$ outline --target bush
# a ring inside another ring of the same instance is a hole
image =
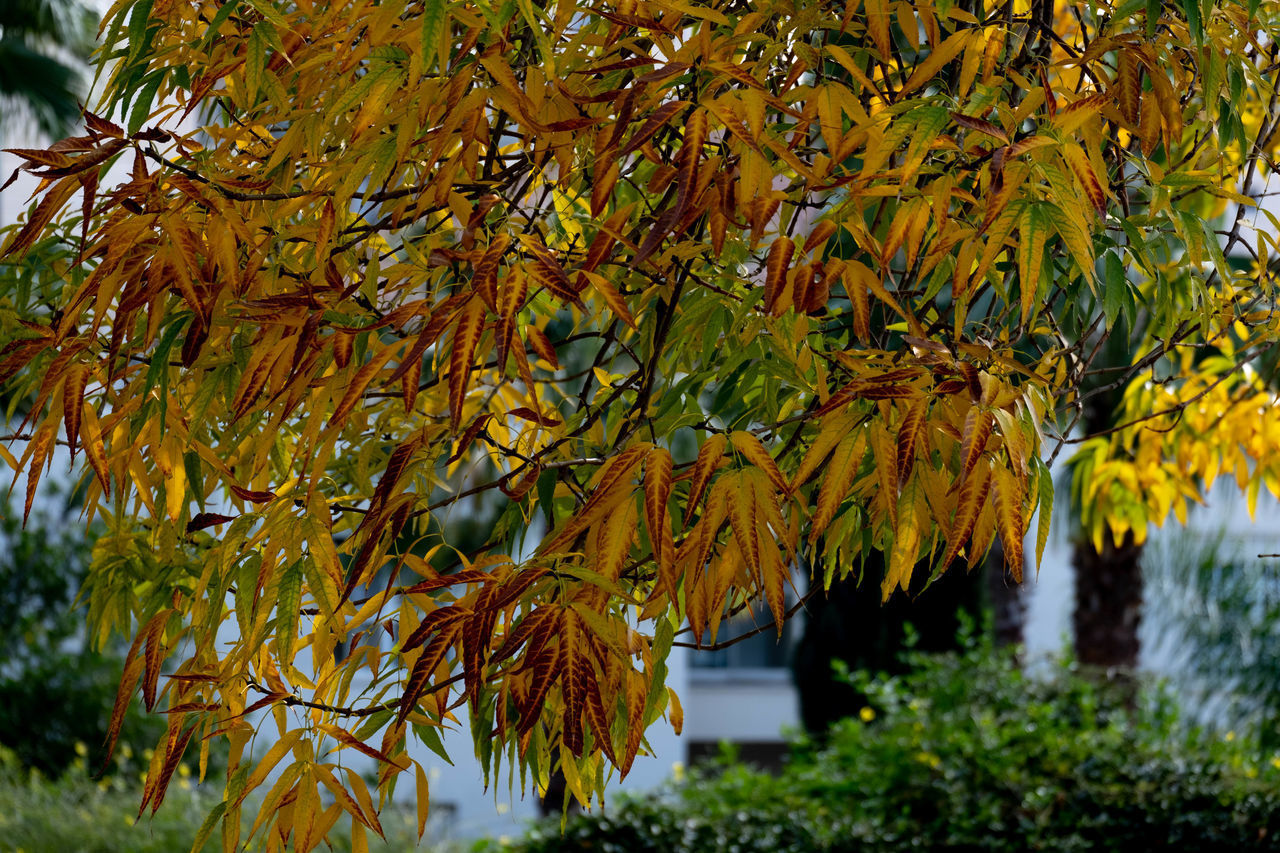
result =
[[[855,677],[856,687],[871,698],[859,717],[838,724],[824,745],[801,741],[777,778],[732,763],[647,797],[621,798],[603,813],[571,818],[561,835],[559,824],[537,826],[513,846],[523,853],[577,850],[693,851],[1112,850],[1209,849],[1280,850],[1280,757],[1259,758],[1256,744],[1233,737],[1210,739],[1181,722],[1169,698],[1154,690],[1135,701],[1131,690],[1084,678],[1065,665],[1050,680],[1025,676],[1010,656],[979,645],[961,654],[937,657],[913,656],[911,673],[896,677]]]

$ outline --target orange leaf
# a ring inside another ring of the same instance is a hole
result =
[[[944,570],[954,561],[972,533],[979,515],[985,505],[991,481],[989,466],[984,465],[964,480],[961,486],[947,550],[941,564]]]
[[[530,346],[538,356],[549,363],[553,369],[558,369],[559,365],[555,348],[542,330],[534,325],[524,327],[525,336]]]
[[[653,447],[646,458],[644,485],[646,522],[660,576],[665,579],[670,587],[667,591],[672,601],[676,599],[673,575],[674,551],[668,502],[672,486],[672,476],[673,462],[670,454],[665,448]]]
[[[756,468],[763,472],[778,491],[784,494],[788,494],[790,490],[790,485],[777,466],[773,458],[757,438],[750,433],[743,431],[734,431],[729,438],[736,451],[740,453]]]
[[[485,310],[483,301],[473,297],[462,308],[453,339],[453,344],[450,354],[448,383],[449,391],[450,426],[455,432],[461,418],[463,405],[467,394],[470,374],[473,364],[475,351],[483,330]]]
[[[824,476],[810,524],[809,543],[815,543],[835,516],[840,505],[848,494],[851,485],[861,465],[865,452],[866,435],[864,429],[846,433],[832,451]]]
[[[1006,562],[1015,581],[1021,584],[1023,572],[1023,540],[1025,533],[1023,507],[1025,484],[1017,475],[1002,465],[995,465],[995,494],[996,521]]]
[[[755,494],[750,485],[749,470],[743,470],[729,476],[733,483],[728,493],[728,512],[735,539],[742,550],[743,556],[750,568],[755,571],[760,571],[761,557],[758,536],[758,518]]]
[[[1077,145],[1072,142],[1063,147],[1063,153],[1067,163],[1075,174],[1096,213],[1100,216],[1106,216],[1106,198],[1105,191],[1094,170],[1083,150]]]
[[[899,426],[897,438],[897,477],[900,486],[906,482],[912,470],[917,453],[921,446],[925,433],[927,401],[922,398],[908,405]]]
[[[52,421],[46,421],[32,437],[24,454],[23,461],[28,467],[28,472],[23,520],[24,527],[28,519],[38,485],[42,475],[46,461],[51,454],[56,434],[56,426]]]
[[[361,366],[347,386],[343,397],[329,419],[329,424],[339,426],[354,409],[376,374],[388,363],[394,351],[394,346],[386,346],[368,362]]]
[[[497,292],[497,273],[500,261],[510,246],[511,238],[509,233],[503,232],[496,235],[475,266],[472,282],[475,291],[491,309],[496,310]]]
[[[79,437],[81,417],[84,406],[84,396],[89,374],[87,365],[76,363],[68,367],[63,387],[63,404],[65,424],[68,443],[73,459]]]
[[[787,306],[777,304],[782,292],[790,262],[795,250],[795,244],[789,237],[780,236],[771,245],[766,264],[766,278],[762,303],[762,307],[765,312],[772,315],[781,314]]]
[[[960,480],[964,481],[974,469],[985,450],[994,422],[991,411],[974,405],[965,417],[961,443],[962,466]]]

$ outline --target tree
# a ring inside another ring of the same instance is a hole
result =
[[[1133,360],[1110,381],[1137,388],[1156,365],[1167,388],[1193,388],[1211,349],[1236,378],[1245,357],[1273,340],[1271,278],[1230,270],[1206,221],[1219,197],[1247,203],[1245,174],[1270,162],[1277,3],[947,6],[626,2],[610,8],[577,4],[166,2],[119,0],[104,23],[106,95],[81,136],[21,156],[46,185],[7,254],[54,234],[80,249],[54,304],[17,306],[22,332],[4,346],[0,373],[36,396],[13,466],[34,491],[59,440],[80,458],[92,515],[107,525],[87,591],[94,625],[134,636],[119,702],[137,690],[169,720],[142,798],[154,811],[186,746],[218,733],[231,741],[222,837],[233,848],[244,798],[275,772],[258,824],[274,844],[312,850],[344,809],[362,834],[379,826],[370,791],[333,754],[351,748],[381,762],[380,788],[411,772],[425,815],[427,778],[404,751],[465,713],[488,776],[507,766],[541,789],[556,768],[584,804],[633,764],[649,724],[682,719],[663,664],[674,645],[713,645],[723,618],[763,598],[778,625],[799,608],[785,599],[793,565],[821,565],[820,586],[861,571],[863,555],[883,552],[882,597],[908,587],[922,557],[935,575],[958,558],[974,565],[998,538],[1012,578],[1022,578],[1027,520],[1054,497],[1043,456],[1078,408],[1100,339],[1125,337]],[[482,548],[454,549],[447,520],[481,496],[502,494],[504,505]],[[256,710],[268,711],[275,744],[259,759],[248,758]],[[115,158],[133,164],[127,181],[101,192],[96,177]],[[1178,467],[1175,488],[1201,471]]]
[[[53,136],[66,132],[80,116],[81,74],[69,59],[88,56],[96,16],[80,2],[44,0],[8,0],[0,10],[0,97],[11,103],[18,103],[29,109],[42,133]]]

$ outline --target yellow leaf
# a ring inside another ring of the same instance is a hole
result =
[[[735,431],[730,436],[730,440],[736,451],[740,453],[756,468],[763,472],[778,491],[784,494],[789,493],[789,484],[777,466],[774,460],[758,439],[753,434],[743,431]]]
[[[887,601],[896,586],[908,592],[914,566],[917,561],[921,536],[921,520],[917,517],[918,508],[917,503],[918,479],[912,478],[898,499],[897,523],[893,532],[893,544],[889,557],[887,571],[882,584],[882,600]]]
[[[819,422],[819,430],[803,460],[792,478],[789,491],[793,492],[802,486],[813,475],[842,440],[853,433],[860,417],[847,413],[833,413],[822,418]]]
[[[1018,223],[1018,244],[1017,255],[1021,304],[1021,322],[1025,325],[1033,313],[1038,298],[1041,267],[1045,254],[1049,230],[1039,213],[1037,205],[1029,204],[1024,207]]]
[[[890,12],[888,0],[865,0],[864,6],[867,16],[867,29],[883,62],[889,62],[893,54],[890,32]]]
[[[954,33],[939,45],[922,61],[917,65],[915,70],[899,92],[900,98],[933,79],[943,67],[952,61],[964,48],[978,30],[967,28]]]
[[[689,494],[686,501],[685,525],[687,525],[694,514],[713,473],[718,466],[727,444],[727,437],[722,433],[714,433],[700,446],[693,470]]]
[[[859,429],[840,436],[840,440],[830,455],[811,522],[810,543],[815,543],[835,516],[849,489],[865,455],[866,437],[865,430]]]
[[[669,686],[667,687],[668,697],[668,716],[675,734],[678,736],[682,733],[684,716],[681,703],[677,694],[674,689]]]
[[[674,548],[668,504],[672,486],[672,457],[665,448],[653,447],[646,458],[644,483],[646,523],[661,578],[667,579],[669,593],[674,601]]]
[[[415,762],[416,782],[417,832],[420,841],[423,837],[429,812],[430,797],[429,792],[429,786],[426,773],[421,763]]]
[[[996,522],[999,530],[1004,557],[1015,582],[1021,583],[1023,571],[1023,539],[1025,532],[1023,508],[1024,484],[1019,476],[1002,465],[995,465],[995,488]]]

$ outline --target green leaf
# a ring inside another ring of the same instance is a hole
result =
[[[128,124],[128,131],[131,135],[138,132],[151,113],[151,107],[157,92],[165,77],[166,69],[161,68],[155,71],[146,77],[142,87],[135,96],[131,106]]]
[[[1162,0],[1146,0],[1146,35],[1148,39],[1153,39],[1156,34],[1163,5]]]
[[[1179,0],[1188,23],[1189,30],[1196,44],[1200,46],[1203,42],[1203,32],[1200,6],[1198,0]]]
[[[226,810],[227,804],[225,800],[216,805],[202,823],[196,835],[191,848],[191,853],[198,853],[204,846],[210,837],[215,826],[222,817]]]
[[[265,70],[266,62],[265,53],[266,45],[259,28],[255,27],[248,40],[246,48],[247,52],[244,69],[245,79],[245,99],[248,104],[255,101],[262,83],[262,76]]]
[[[554,496],[556,486],[558,479],[558,471],[554,469],[547,469],[540,474],[535,485],[538,503],[542,509],[546,519],[548,530],[554,529],[555,523]]]
[[[426,0],[421,16],[422,20],[422,52],[423,68],[428,72],[432,69],[441,37],[446,25],[447,15],[447,0]],[[442,67],[448,57],[441,57]]]
[[[183,453],[183,463],[190,493],[195,497],[200,511],[205,511],[205,505],[202,464],[198,453],[193,450]]]
[[[1036,557],[1037,573],[1043,562],[1043,555],[1050,530],[1054,503],[1054,487],[1051,472],[1047,465],[1037,457],[1036,461],[1039,471],[1039,499],[1036,550]]]
[[[286,663],[292,661],[292,650],[298,629],[300,600],[303,575],[302,561],[300,560],[288,565],[280,582],[277,598],[276,634],[279,658]]]
[[[210,21],[206,28],[206,33],[201,48],[206,49],[218,35],[218,31],[222,25],[230,16],[240,4],[241,0],[229,0],[223,3]]]
[[[1103,308],[1108,327],[1113,328],[1126,300],[1126,292],[1128,284],[1126,271],[1123,262],[1116,250],[1106,252],[1104,264],[1105,268],[1104,283]]]
[[[410,723],[415,735],[419,741],[449,765],[453,766],[453,762],[446,751],[439,733],[439,727],[423,725],[419,723]],[[377,726],[369,735],[356,735],[362,740],[369,740],[381,725]]]

